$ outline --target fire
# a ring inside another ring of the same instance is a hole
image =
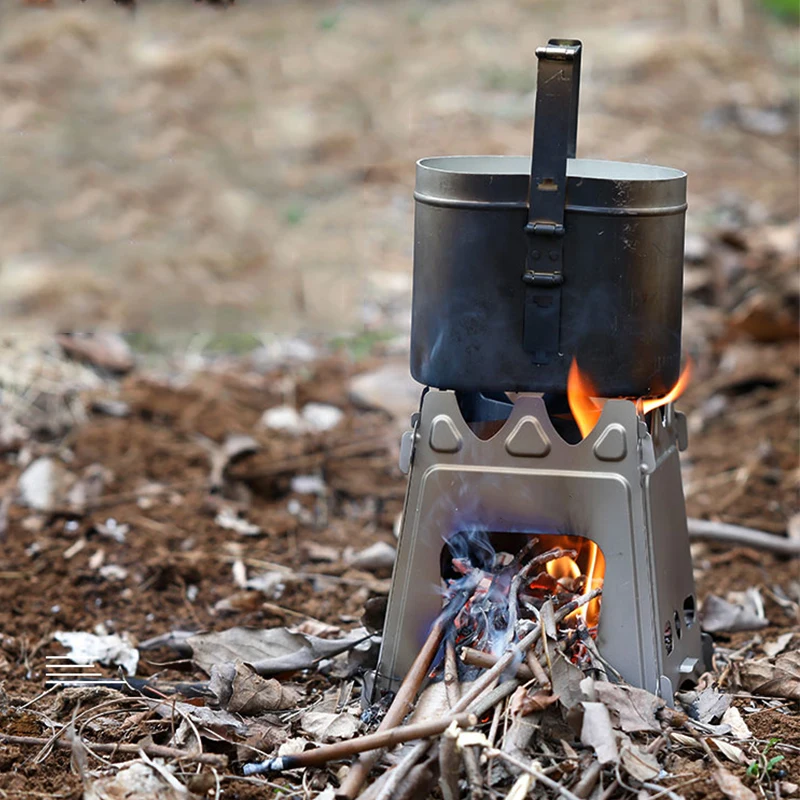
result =
[[[599,418],[602,409],[593,399],[596,395],[594,385],[586,375],[579,370],[577,359],[573,358],[568,376],[567,392],[570,409],[584,439],[592,431]]]
[[[665,395],[659,398],[649,399],[642,400],[642,412],[646,414],[658,407],[675,401],[681,396],[687,387],[691,378],[692,370],[692,361],[688,359],[674,387]]]
[[[545,568],[548,575],[553,578],[566,590],[574,590],[576,581],[582,577],[583,584],[579,591],[587,592],[591,589],[602,587],[605,569],[605,558],[596,543],[583,537],[571,536],[548,536],[543,538],[546,542],[547,547],[559,547],[576,551],[575,559],[565,556],[549,561]],[[566,620],[583,618],[588,628],[596,628],[599,621],[600,609],[600,598],[596,598],[585,607],[574,612]]]
[[[570,409],[583,438],[589,435],[595,426],[602,410],[602,404],[597,402],[595,388],[588,376],[579,369],[577,360],[573,358],[568,377],[567,392]],[[687,387],[691,376],[691,360],[688,360],[675,385],[668,393],[658,398],[640,399],[638,403],[642,413],[646,414],[661,406],[673,402],[681,396]]]

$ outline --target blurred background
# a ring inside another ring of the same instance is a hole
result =
[[[766,232],[767,244],[784,259],[796,249],[798,206],[798,41],[796,0],[617,0],[595,4],[570,0],[486,0],[350,2],[240,0],[228,10],[183,0],[139,0],[136,14],[108,0],[1,1],[0,24],[0,309],[7,331],[109,328],[137,332],[140,342],[189,331],[209,331],[234,348],[246,347],[252,333],[363,332],[375,337],[404,335],[410,303],[414,162],[435,154],[530,153],[536,47],[554,36],[582,38],[585,46],[578,155],[646,162],[682,168],[689,173],[688,260],[703,265],[715,235],[754,227]],[[703,291],[718,282],[713,271],[688,275],[688,291]],[[796,272],[788,270],[789,284],[776,288],[794,309]]]

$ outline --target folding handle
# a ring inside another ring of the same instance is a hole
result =
[[[523,339],[523,348],[533,356],[533,363],[548,364],[559,353],[561,284],[564,280],[563,267],[564,208],[566,200],[566,174],[567,158],[575,158],[582,43],[577,40],[551,39],[545,47],[537,48],[538,70],[531,170],[528,203],[528,220],[525,229],[529,241],[523,281],[526,285]]]

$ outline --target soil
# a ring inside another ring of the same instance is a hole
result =
[[[413,407],[393,415],[356,406],[348,396],[349,379],[398,357],[407,363],[415,159],[441,153],[529,153],[534,81],[532,49],[552,35],[580,36],[586,44],[579,145],[580,155],[678,166],[690,173],[683,343],[695,366],[690,388],[677,406],[687,413],[690,442],[682,460],[688,513],[781,534],[798,530],[798,248],[796,28],[769,16],[760,6],[719,2],[573,4],[539,0],[268,3],[240,0],[228,12],[187,2],[141,2],[135,15],[109,2],[28,4],[0,3],[0,231],[0,312],[8,327],[33,332],[21,341],[32,352],[50,328],[87,330],[99,324],[140,333],[128,337],[142,365],[123,380],[75,373],[35,376],[0,343],[0,733],[48,738],[50,719],[68,723],[72,710],[60,692],[35,700],[44,689],[46,656],[63,654],[54,632],[102,629],[140,642],[174,631],[289,626],[310,618],[346,631],[358,626],[369,599],[386,597],[390,572],[352,570],[343,555],[381,541],[391,544],[406,485],[397,465],[397,430]],[[764,599],[768,628],[714,636],[719,649],[753,658],[800,621],[781,593],[798,600],[799,563],[758,550],[698,542],[692,545],[699,599],[755,587]],[[0,743],[0,798],[80,797],[85,787],[71,762],[81,754]],[[79,514],[65,499],[46,514],[6,502],[26,464],[49,455],[80,481],[89,472],[106,472],[101,496]],[[736,697],[754,737],[747,756],[762,752],[772,738],[798,748],[798,702]],[[258,424],[265,409],[284,403],[300,408],[308,402],[331,403],[346,413],[330,432],[297,436],[268,431]],[[723,800],[704,752],[672,752],[675,791],[689,800]],[[290,364],[263,357],[273,339],[297,330],[344,334],[345,347],[321,347],[312,361]],[[201,672],[164,647],[143,652],[137,674],[168,683],[201,680]],[[209,488],[213,446],[238,433],[255,437],[260,449],[231,463],[222,482]],[[40,419],[16,444],[4,439],[9,385],[21,385],[15,401]],[[278,598],[243,589],[240,582],[276,566],[292,572]],[[280,796],[266,787],[235,781],[222,783],[223,798]],[[99,398],[125,401],[131,415],[73,414]],[[214,521],[228,507],[262,531],[243,537]],[[164,729],[138,719],[118,734],[127,742]],[[724,763],[762,796],[774,797],[774,780],[755,785],[742,764]],[[293,476],[322,476],[322,495],[294,492]],[[314,675],[301,686],[305,698],[318,696],[332,682]],[[800,784],[800,758],[785,749],[786,778]],[[198,795],[214,789],[206,769],[196,778]],[[112,521],[129,527],[123,543],[108,535]],[[280,779],[297,796],[307,796],[293,778]],[[325,772],[309,778],[315,789],[325,786]],[[199,348],[191,331],[209,331]],[[113,735],[98,727],[94,741]]]
[[[32,699],[43,689],[46,656],[64,652],[51,636],[58,630],[92,630],[100,624],[109,632],[126,632],[139,642],[175,630],[219,630],[235,626],[275,627],[313,618],[347,630],[357,625],[368,599],[385,594],[389,572],[366,573],[348,569],[336,553],[381,541],[393,543],[393,526],[402,504],[404,478],[396,467],[392,428],[383,412],[358,409],[347,398],[347,379],[379,361],[358,362],[342,355],[327,357],[297,374],[283,369],[262,375],[245,366],[199,374],[187,382],[160,381],[136,373],[120,385],[118,397],[130,404],[131,417],[120,419],[95,414],[57,445],[30,443],[34,451],[70,453],[69,470],[76,475],[99,463],[109,472],[100,507],[81,515],[64,510],[41,516],[15,505],[11,509],[0,562],[0,658],[4,665],[3,688],[15,707]],[[799,577],[796,563],[761,552],[698,543],[695,548],[699,598],[754,586],[762,588],[770,625],[753,638],[752,631],[716,637],[719,644],[733,650],[751,641],[751,653],[759,654],[759,641],[771,641],[798,624],[768,593]],[[0,790],[15,796],[81,791],[80,779],[68,773],[69,756],[57,751],[36,765],[18,746],[1,746]],[[282,401],[278,388],[289,380],[299,402],[325,400],[346,411],[344,421],[333,431],[307,438],[269,433],[257,423],[265,408]],[[228,434],[246,432],[258,439],[261,450],[231,466],[222,494],[207,491],[210,461],[207,440],[222,442]],[[792,496],[782,481],[772,480],[739,498],[730,518],[777,520]],[[284,594],[276,602],[235,587],[231,565],[240,558],[251,576],[271,564],[284,565],[300,575],[288,582]],[[738,439],[737,411],[693,440],[691,470],[716,473],[716,453]],[[189,663],[176,663],[171,649],[144,652],[137,675],[182,681],[203,678]],[[747,717],[757,738],[796,742],[798,717],[767,708]],[[248,520],[262,527],[263,535],[244,538],[222,528],[213,521],[221,504],[233,502],[222,495],[237,496]],[[18,735],[47,736],[41,717],[6,706],[0,717],[0,730]],[[790,470],[791,453],[784,453],[786,419],[767,418],[758,435],[774,447],[773,470]],[[322,500],[291,492],[291,476],[316,472],[324,476],[328,491]],[[122,544],[97,530],[110,519],[131,526]],[[699,780],[684,789],[686,798],[715,797],[712,783]],[[102,550],[102,561],[128,570],[123,580],[106,580],[97,569]],[[759,398],[766,408],[791,387],[780,385]],[[711,505],[731,491],[728,484],[708,488]],[[0,462],[0,482],[10,479],[18,469],[10,461]],[[318,545],[335,549],[332,563],[318,562]],[[224,790],[223,797],[248,796],[233,785]],[[753,398],[742,394],[732,405],[753,406]],[[146,484],[162,487],[159,496],[142,493]],[[75,555],[66,556],[79,540],[86,543]],[[308,513],[287,511],[290,500]],[[227,598],[228,611],[215,607]],[[315,573],[333,577],[315,581]]]

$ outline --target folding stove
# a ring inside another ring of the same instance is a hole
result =
[[[557,543],[576,549],[579,570],[603,590],[596,641],[600,654],[631,684],[662,694],[669,702],[681,686],[695,681],[706,667],[699,628],[678,452],[687,446],[686,419],[671,404],[642,401],[667,394],[679,377],[686,174],[658,166],[575,159],[581,43],[573,40],[552,40],[537,52],[539,67],[532,158],[467,156],[424,159],[417,164],[411,369],[415,378],[428,386],[402,442],[401,465],[409,481],[376,681],[379,691],[395,687],[410,666],[442,606],[442,584],[451,549],[469,532],[479,530],[512,553],[535,535],[542,551]],[[591,431],[582,437],[575,420]]]

